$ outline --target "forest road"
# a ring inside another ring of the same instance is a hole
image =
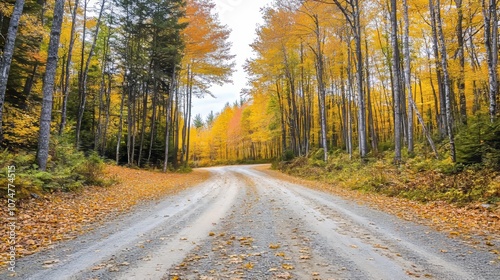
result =
[[[500,279],[500,266],[491,262],[493,254],[470,247],[464,243],[428,228],[335,196],[274,178],[252,166],[229,166],[206,169],[213,173],[210,179],[192,188],[154,203],[149,203],[136,207],[131,213],[121,216],[74,240],[59,243],[53,248],[19,260],[16,278],[44,280],[81,279],[411,279],[416,278],[447,279]]]

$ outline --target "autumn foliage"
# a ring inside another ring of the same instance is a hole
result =
[[[108,166],[106,169],[107,177],[119,182],[115,185],[108,187],[92,187],[82,188],[75,192],[47,194],[39,198],[34,198],[18,202],[16,215],[17,219],[16,238],[16,251],[19,257],[29,255],[46,248],[59,241],[71,239],[82,233],[92,229],[100,224],[129,210],[137,204],[160,199],[166,195],[177,193],[208,178],[208,172],[202,171],[196,171],[190,174],[164,174],[157,172],[145,171],[114,166]],[[7,240],[9,235],[7,211],[2,211],[2,224],[1,231],[3,237],[0,248],[2,261],[7,260],[8,246]]]

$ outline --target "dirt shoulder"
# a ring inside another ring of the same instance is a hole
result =
[[[500,209],[491,210],[480,205],[465,207],[460,207],[444,202],[421,203],[402,198],[390,197],[384,195],[365,192],[343,188],[332,184],[304,179],[285,174],[279,171],[271,170],[269,165],[264,165],[257,168],[258,170],[263,172],[278,179],[302,185],[315,189],[328,192],[364,204],[366,204],[406,220],[429,226],[446,233],[453,238],[460,238],[476,247],[485,249],[498,256],[498,261],[500,261]]]
[[[167,195],[171,195],[207,180],[210,176],[209,171],[196,170],[189,174],[163,173],[132,169],[116,166],[108,166],[106,170],[107,176],[117,179],[118,183],[109,187],[85,187],[77,192],[48,194],[38,199],[32,199],[19,202],[16,215],[16,259],[26,256],[44,249],[59,241],[72,239],[81,234],[94,228],[101,223],[125,212],[143,201],[151,201],[158,200]],[[8,226],[7,212],[2,210],[2,226],[0,230],[2,238],[0,249],[1,267],[5,266],[8,253],[8,245],[7,241],[10,230]]]

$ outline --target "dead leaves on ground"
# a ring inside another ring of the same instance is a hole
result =
[[[157,200],[167,195],[175,193],[206,180],[209,176],[209,172],[197,170],[189,174],[162,173],[138,170],[115,166],[108,166],[106,171],[110,177],[116,177],[120,183],[110,187],[86,187],[77,192],[69,193],[58,193],[49,195],[37,200],[33,199],[26,201],[18,202],[18,206],[16,226],[16,250],[18,258],[38,251],[49,246],[55,242],[74,238],[81,233],[91,229],[96,223],[103,222],[112,216],[122,213],[142,201]],[[2,220],[0,251],[1,262],[0,266],[6,265],[8,242],[7,212],[1,212]]]

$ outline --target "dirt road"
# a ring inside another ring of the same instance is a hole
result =
[[[209,168],[213,176],[206,182],[155,204],[146,204],[136,208],[132,213],[120,217],[77,239],[59,244],[50,250],[21,259],[17,267],[17,276],[11,279],[242,279],[405,279],[420,278],[443,279],[500,279],[500,265],[492,261],[495,257],[486,251],[477,250],[457,240],[449,238],[429,228],[403,221],[398,218],[334,196],[273,178],[248,166]],[[5,271],[0,274],[0,279],[10,279]]]

